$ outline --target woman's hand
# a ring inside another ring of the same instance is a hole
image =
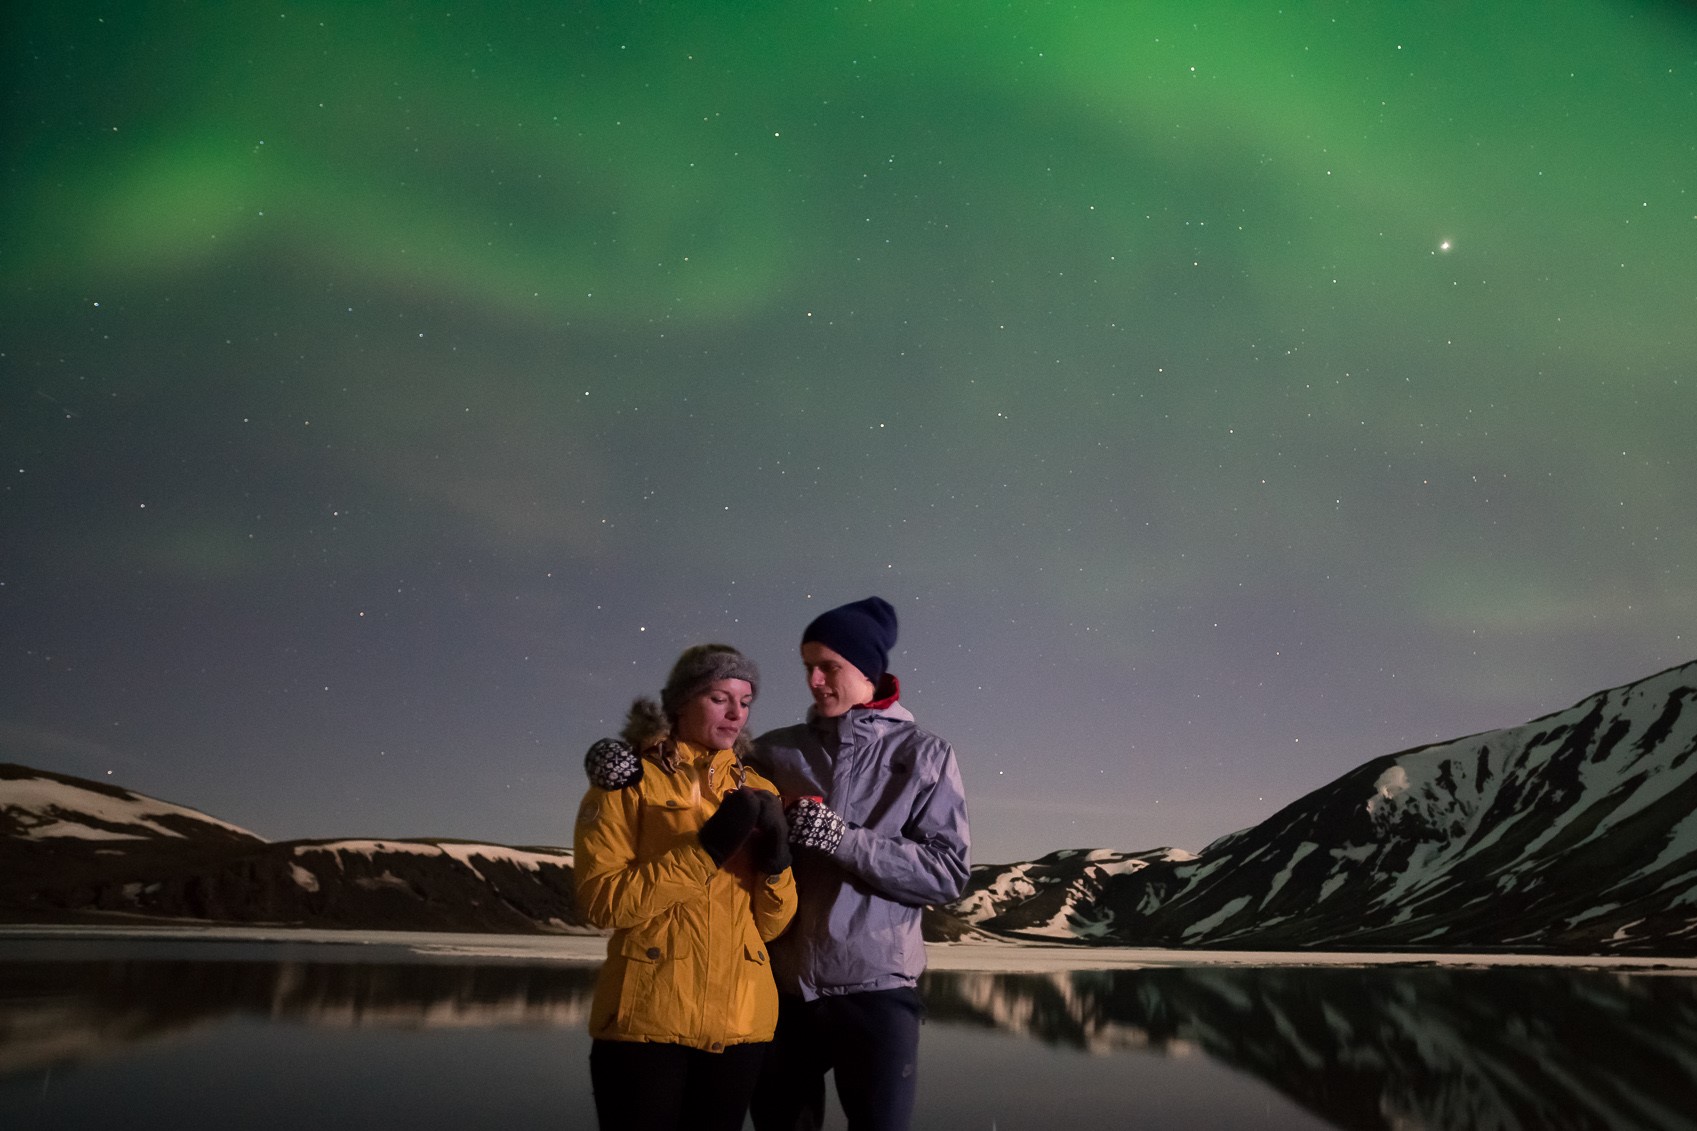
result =
[[[769,875],[775,875],[790,867],[792,863],[789,841],[789,829],[780,798],[774,793],[759,791],[758,796],[759,810],[754,834],[750,844],[751,851],[750,862],[757,871]]]
[[[720,867],[749,839],[754,830],[760,814],[760,792],[750,788],[742,787],[727,793],[721,801],[718,808],[703,824],[697,834],[702,847]]]

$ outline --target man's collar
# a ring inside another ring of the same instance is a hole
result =
[[[860,706],[873,710],[885,710],[892,706],[899,700],[900,694],[899,679],[892,673],[884,673],[874,691],[874,698]]]

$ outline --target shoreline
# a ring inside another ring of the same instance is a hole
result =
[[[929,968],[936,971],[1041,974],[1072,971],[1222,966],[1247,967],[1325,967],[1422,966],[1452,968],[1543,967],[1697,976],[1697,957],[1399,952],[1186,950],[1126,947],[1089,947],[1035,942],[979,941],[926,944]],[[66,942],[297,945],[337,948],[393,947],[420,957],[451,960],[480,959],[580,964],[600,963],[605,956],[605,936],[597,934],[498,935],[395,931],[367,931],[212,924],[134,925],[0,924],[0,948],[12,943]]]

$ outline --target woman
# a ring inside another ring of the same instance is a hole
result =
[[[782,808],[771,784],[743,766],[744,730],[760,677],[754,664],[730,646],[709,643],[685,650],[670,674],[658,705],[647,699],[634,703],[621,740],[598,741],[585,760],[592,783],[578,811],[574,839],[578,902],[589,923],[613,930],[590,1010],[591,1075],[598,1120],[603,1131],[742,1128],[750,1094],[777,1021],[777,995],[764,944],[784,929],[796,909],[796,897]]]

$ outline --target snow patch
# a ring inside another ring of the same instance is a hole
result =
[[[1322,885],[1316,897],[1316,902],[1323,902],[1350,879],[1348,873],[1339,873],[1328,878]]]
[[[1275,876],[1262,900],[1263,907],[1291,879],[1295,866],[1319,847],[1317,843],[1310,841],[1303,841],[1292,853],[1285,867]]]
[[[406,881],[395,875],[392,871],[386,869],[375,877],[357,877],[352,881],[355,885],[365,890],[372,891],[387,889],[410,891],[410,887]]]
[[[19,824],[25,824],[26,830],[25,836],[29,839],[52,839],[72,838],[88,840],[133,840],[148,839],[143,834],[117,831],[60,820],[29,827],[20,817]]]
[[[464,843],[446,843],[349,839],[300,845],[293,848],[296,856],[317,853],[329,854],[340,864],[343,855],[358,855],[374,860],[379,853],[425,856],[446,856],[463,865],[481,880],[488,880],[479,869],[479,864],[503,863],[532,872],[539,872],[543,866],[570,867],[573,862],[572,852],[565,850],[554,851],[517,849],[499,845]]]
[[[1613,942],[1629,941],[1632,937],[1632,930],[1643,923],[1644,919],[1636,919],[1619,927],[1608,941]]]
[[[1182,932],[1184,937],[1188,937],[1211,930],[1239,911],[1248,904],[1250,897],[1242,896],[1230,900],[1214,914],[1190,924]]]
[[[1381,804],[1410,789],[1409,775],[1405,767],[1399,764],[1387,768],[1380,776],[1374,785],[1374,796],[1367,801],[1366,808],[1369,813],[1375,813]]]

